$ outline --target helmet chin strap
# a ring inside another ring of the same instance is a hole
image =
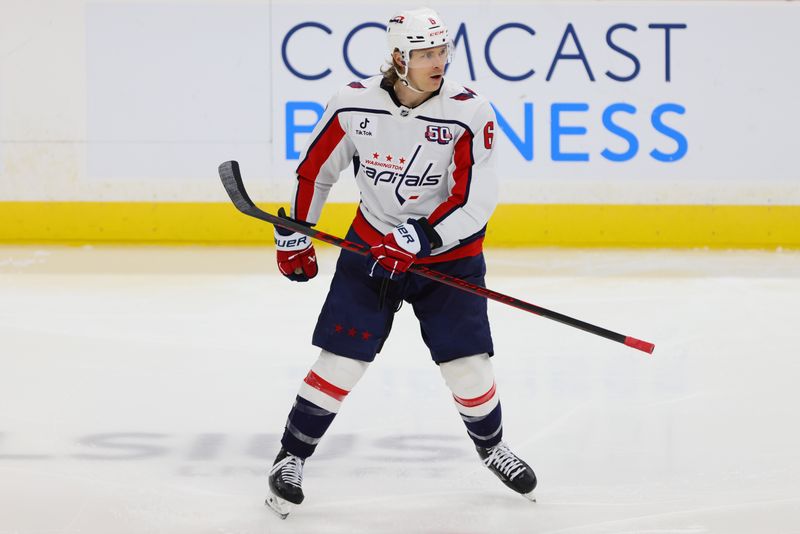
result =
[[[406,87],[415,92],[419,94],[425,93],[425,91],[420,90],[416,88],[409,82],[407,78],[408,72],[408,66],[404,64],[404,71],[402,75],[395,65],[395,71],[397,74],[401,83]]]

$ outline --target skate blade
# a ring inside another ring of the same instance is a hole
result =
[[[522,494],[522,496],[526,498],[532,502],[537,502],[533,491],[530,492],[525,494]]]
[[[265,501],[265,505],[277,515],[281,518],[285,520],[293,508],[294,504],[287,501],[271,493],[270,492]]]

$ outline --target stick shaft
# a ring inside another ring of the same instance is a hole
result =
[[[464,291],[535,314],[625,345],[650,354],[654,351],[654,344],[615,332],[524,301],[431,269],[423,265],[413,264],[409,270],[414,273]],[[238,210],[250,216],[336,246],[367,257],[370,253],[368,247],[359,243],[352,242],[303,225],[291,220],[268,213],[257,207],[246,193],[237,162],[229,161],[220,165],[219,173],[225,188]]]

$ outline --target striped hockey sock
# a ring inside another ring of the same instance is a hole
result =
[[[320,357],[306,376],[287,419],[281,443],[284,449],[296,456],[306,458],[313,454],[317,445],[335,417],[344,399],[360,378],[367,367],[367,363],[342,357],[323,351]]]
[[[484,353],[458,359],[440,364],[440,370],[453,395],[454,403],[464,422],[469,436],[478,447],[488,448],[498,444],[502,438],[502,414],[489,355]]]
[[[464,399],[454,395],[456,406],[467,429],[468,434],[477,447],[489,448],[497,444],[502,440],[502,414],[500,402],[496,394],[496,388],[493,383],[491,389],[481,396],[473,399]]]

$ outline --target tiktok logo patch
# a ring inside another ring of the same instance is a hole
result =
[[[357,127],[353,129],[355,134],[361,136],[367,136],[371,137],[375,135],[375,120],[376,119],[364,116],[359,122],[359,118],[355,118],[354,123]]]

